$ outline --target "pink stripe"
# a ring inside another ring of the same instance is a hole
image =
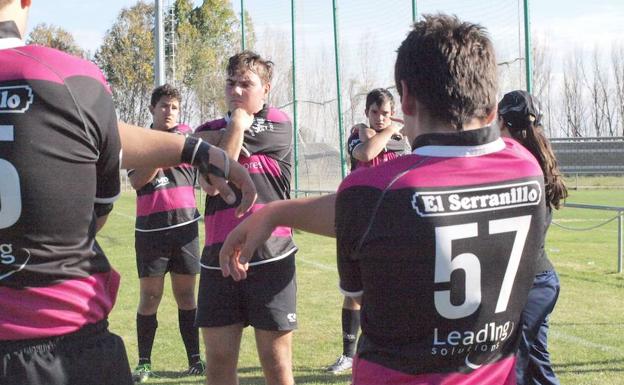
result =
[[[104,86],[108,93],[111,93],[110,88],[99,68],[90,62],[51,48],[34,45],[23,46],[13,50],[3,50],[2,56],[14,56],[9,59],[10,65],[0,67],[0,77],[3,81],[18,80],[43,80],[63,84],[66,78],[77,76],[82,76],[89,77],[99,82]],[[24,52],[27,56],[18,54],[14,51]],[[40,64],[38,61],[42,61],[45,65]]]
[[[252,213],[257,211],[264,207],[264,204],[255,204],[250,211],[241,218],[235,218],[235,209],[228,209],[217,211],[214,215],[205,216],[205,245],[208,246],[224,242],[228,234],[243,220]],[[271,236],[274,237],[288,237],[292,236],[292,230],[288,227],[277,227],[273,232]]]
[[[517,142],[505,140],[507,146],[505,150],[491,154],[477,157],[448,158],[440,157],[424,157],[417,155],[406,155],[372,168],[359,169],[350,174],[340,185],[339,191],[355,186],[368,186],[384,190],[398,174],[417,164],[417,168],[409,172],[392,185],[391,190],[414,187],[439,187],[469,185],[476,182],[486,184],[507,180],[540,175],[541,169],[532,155]]]
[[[356,169],[364,168],[368,168],[375,167],[388,161],[393,160],[399,157],[398,153],[392,152],[384,152],[381,153],[370,161],[366,162],[362,162],[358,161],[357,164]]]
[[[239,163],[245,167],[250,174],[269,174],[278,177],[282,175],[280,167],[277,161],[265,155],[260,154],[258,155],[253,155],[250,157],[246,157],[242,155],[239,158]]]
[[[154,193],[137,197],[137,216],[143,216],[155,213],[169,211],[177,209],[196,207],[196,204],[193,187],[191,186],[183,186],[181,187],[157,190]]]
[[[115,302],[120,281],[118,272],[112,271],[108,273],[95,274],[85,278],[65,281],[56,285],[40,288],[31,288],[20,290],[4,287],[0,287],[0,340],[28,339],[55,336],[73,332],[87,324],[99,321],[107,317]]]
[[[191,133],[193,132],[190,126],[189,126],[185,124],[178,124],[176,128],[178,132],[183,133],[181,134]]]
[[[267,120],[278,123],[289,122],[290,120],[287,114],[280,110],[276,108],[272,107],[271,106],[268,110],[268,111],[266,116]]]
[[[411,375],[387,368],[381,365],[356,357],[353,367],[352,376],[352,385],[516,385],[515,366],[515,357],[511,357],[502,359],[495,363],[483,366],[467,374],[457,373],[436,373],[415,375]]]
[[[218,130],[223,128],[227,126],[227,124],[224,118],[216,120],[215,120],[204,123],[197,127],[195,131],[196,133],[199,132],[205,131]]]

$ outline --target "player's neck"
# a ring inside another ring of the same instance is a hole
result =
[[[16,24],[21,36],[23,41],[25,36],[26,31],[29,7],[22,8],[19,1],[15,1],[3,7],[0,11],[0,22],[7,22],[12,21]]]
[[[414,116],[405,116],[405,125],[403,131],[407,136],[410,143],[413,143],[416,138],[422,135],[436,133],[454,133],[458,131],[454,126],[447,122],[432,118],[429,114],[418,114]],[[464,124],[464,125],[461,131],[466,131],[478,129],[486,126],[492,123],[488,118],[474,118]]]

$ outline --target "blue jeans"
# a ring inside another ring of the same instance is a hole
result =
[[[559,278],[554,270],[549,270],[536,275],[525,307],[522,314],[522,336],[519,349],[517,354],[516,373],[518,385],[559,385],[559,382],[552,368],[550,357],[547,347],[548,319],[555,306],[560,290]]]

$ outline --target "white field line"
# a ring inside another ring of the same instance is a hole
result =
[[[617,347],[595,343],[582,338],[565,333],[560,331],[554,330],[551,328],[549,331],[549,335],[554,338],[558,339],[588,348],[593,349],[609,352],[616,353],[624,355],[624,350]]]
[[[311,266],[313,266],[321,270],[328,271],[337,271],[337,267],[336,266],[332,266],[318,262],[316,262],[300,256],[296,256],[297,261],[299,261]]]

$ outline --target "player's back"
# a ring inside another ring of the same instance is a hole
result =
[[[529,153],[517,143],[500,139],[468,146],[470,134],[463,133],[455,141],[431,136],[428,144],[416,148],[415,153],[389,162],[372,169],[354,172],[341,186],[337,204],[337,232],[341,269],[351,274],[341,274],[341,288],[347,292],[363,291],[362,334],[357,353],[361,359],[417,377],[425,383],[435,383],[436,379],[458,375],[448,384],[511,384],[515,343],[519,329],[518,321],[532,280],[534,259],[541,242],[545,211],[541,170]],[[484,381],[488,375],[494,382]],[[355,262],[357,270],[349,266]]]
[[[99,320],[109,311],[113,300],[109,295],[116,290],[116,279],[106,283],[93,277],[99,273],[109,274],[110,266],[95,241],[94,202],[111,203],[119,193],[119,141],[116,118],[109,90],[99,70],[91,63],[45,47],[0,44],[4,49],[0,49],[0,188],[0,245],[2,253],[0,268],[0,305],[4,316],[0,316],[0,339],[34,338],[71,332],[86,323]],[[45,315],[34,318],[30,306],[48,309]],[[81,284],[92,289],[92,293],[80,291]],[[21,288],[19,302],[12,294]],[[104,292],[99,301],[93,297]]]

